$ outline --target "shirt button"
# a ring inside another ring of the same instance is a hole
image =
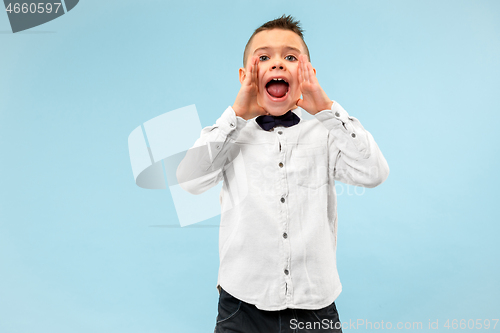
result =
[[[355,135],[357,134],[353,133],[350,135],[354,138],[357,136]]]
[[[285,275],[289,275],[289,272],[286,268],[284,271]]]
[[[230,123],[230,127],[234,128],[235,126],[235,124],[234,123]]]
[[[216,149],[220,150],[218,149],[220,149],[220,145],[216,145]]]
[[[277,132],[280,136],[283,132],[281,130]]]
[[[280,162],[279,165],[280,169],[281,168],[284,166],[283,163]]]
[[[340,116],[339,112],[335,112],[335,116],[338,117]]]
[[[283,196],[281,199],[282,204],[283,203],[285,202],[285,198]]]
[[[286,232],[284,234],[283,232],[283,237],[285,240],[288,236]]]

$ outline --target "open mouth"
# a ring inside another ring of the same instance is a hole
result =
[[[281,78],[272,78],[266,85],[266,90],[270,96],[276,99],[280,99],[284,98],[287,94],[289,90],[289,85],[287,81],[285,79]]]

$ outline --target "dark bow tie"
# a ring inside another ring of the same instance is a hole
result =
[[[288,127],[295,125],[300,122],[300,118],[294,113],[291,110],[283,115],[279,116],[272,116],[264,115],[256,117],[256,121],[261,127],[261,128],[267,131],[277,126],[281,126]]]

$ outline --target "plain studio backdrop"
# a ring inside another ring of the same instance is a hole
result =
[[[357,329],[347,326],[344,331],[369,331],[373,325],[421,322],[424,330],[450,332],[453,319],[475,326],[500,317],[499,220],[497,197],[499,177],[500,5],[499,1],[203,1],[83,1],[63,17],[23,32],[12,34],[6,12],[0,15],[0,333],[151,332],[212,332],[217,312],[218,217],[181,229],[169,190],[144,190],[134,183],[126,140],[133,129],[160,114],[195,103],[203,126],[211,125],[234,100],[239,89],[238,73],[245,44],[256,27],[283,14],[291,14],[301,21],[319,81],[327,93],[371,131],[392,169],[387,182],[372,190],[339,185],[338,267],[344,290],[336,301],[342,323],[359,322]],[[428,330],[429,322],[438,322],[438,330]]]

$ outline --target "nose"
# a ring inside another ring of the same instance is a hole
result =
[[[284,70],[285,68],[283,62],[282,63],[281,59],[275,59],[274,62],[273,66],[270,68],[273,70],[275,70],[279,68],[280,70]]]

